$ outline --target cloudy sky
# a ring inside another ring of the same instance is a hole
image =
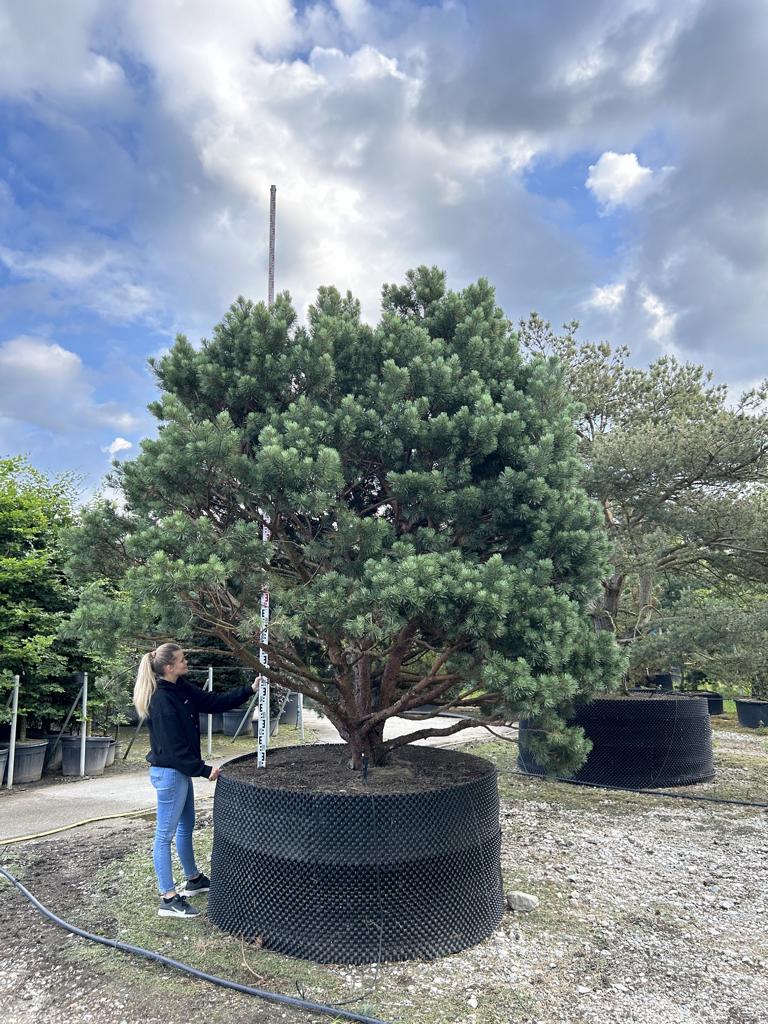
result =
[[[206,335],[236,295],[265,298],[269,185],[278,186],[277,284],[304,310],[318,285],[332,283],[359,296],[369,320],[377,318],[380,286],[422,262],[445,267],[453,288],[487,275],[508,315],[516,320],[533,309],[557,324],[579,318],[583,336],[629,344],[638,363],[667,352],[704,363],[737,389],[764,377],[768,294],[768,4],[763,0],[320,0],[305,3],[280,0],[0,0],[0,454],[27,452],[44,471],[77,470],[93,490],[113,457],[130,457],[152,425],[144,408],[153,395],[145,358],[166,348],[179,330],[195,341]]]

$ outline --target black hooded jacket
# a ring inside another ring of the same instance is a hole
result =
[[[254,694],[250,685],[222,694],[214,694],[200,689],[182,676],[174,683],[161,678],[157,680],[157,687],[150,701],[148,724],[152,748],[145,759],[153,766],[173,768],[190,777],[197,776],[209,777],[212,767],[203,762],[200,750],[200,736],[199,713],[217,713],[237,708]]]

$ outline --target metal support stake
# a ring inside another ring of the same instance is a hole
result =
[[[249,701],[247,708],[243,717],[238,726],[236,731],[231,740],[233,744],[245,726],[246,722],[251,721],[252,719],[254,705],[259,696],[255,693]]]
[[[10,791],[13,786],[13,779],[15,759],[16,739],[16,731],[18,715],[18,703],[20,679],[19,675],[13,675],[12,710],[9,753],[7,771],[7,787]]]
[[[298,694],[298,704],[297,725],[300,730],[300,739],[303,744],[304,740],[304,733],[303,710],[303,695],[300,691]]]
[[[82,686],[81,686],[66,717],[59,733],[52,747],[51,754],[55,752],[56,748],[60,742],[62,737],[77,706],[80,701],[82,694]]]
[[[82,703],[81,740],[80,749],[80,777],[85,777],[85,772],[86,749],[87,731],[87,716],[88,694],[88,674],[83,672]]]
[[[208,758],[212,758],[212,714],[209,713],[208,718],[207,741],[207,754]],[[213,670],[212,666],[208,666],[208,676],[206,686],[206,690],[211,693],[213,692]]]
[[[139,718],[135,731],[133,736],[128,744],[123,756],[123,760],[126,760],[135,741],[144,723],[145,719]]]

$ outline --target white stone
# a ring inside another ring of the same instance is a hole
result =
[[[507,905],[509,909],[522,913],[531,911],[535,909],[539,906],[539,899],[532,895],[519,891],[512,891],[507,894]]]

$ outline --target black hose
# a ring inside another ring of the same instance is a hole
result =
[[[0,874],[14,886],[45,916],[54,923],[71,933],[97,943],[167,965],[202,980],[274,1003],[288,1006],[314,1013],[366,1024],[388,1024],[385,1021],[327,1005],[285,995],[271,991],[248,986],[224,979],[198,970],[189,965],[143,948],[90,933],[66,922],[51,912],[42,904],[12,875],[0,865]]]
[[[650,796],[671,798],[764,809],[768,809],[768,802],[762,802],[744,801],[732,799],[691,794],[675,793],[664,790],[641,789],[589,782],[555,776],[549,776],[529,773],[518,769],[498,769],[499,774],[518,775],[528,778],[535,778],[543,781],[547,779],[568,784],[612,791],[627,792]]]

